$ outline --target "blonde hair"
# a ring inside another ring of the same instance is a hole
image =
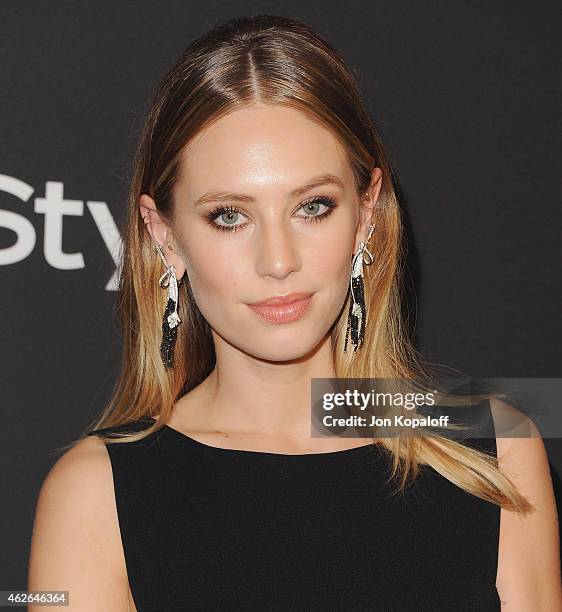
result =
[[[227,21],[218,25],[188,46],[154,92],[135,157],[127,211],[122,232],[124,245],[117,304],[123,336],[121,371],[109,403],[88,430],[120,425],[147,416],[157,416],[166,423],[178,398],[202,382],[215,366],[214,346],[209,326],[197,307],[188,281],[180,284],[179,312],[182,322],[178,329],[173,370],[165,370],[160,358],[161,320],[167,297],[157,284],[162,271],[160,259],[155,256],[152,242],[139,213],[139,198],[144,192],[154,198],[159,214],[173,227],[174,215],[173,194],[179,171],[180,155],[186,144],[210,124],[235,109],[257,103],[283,105],[300,111],[330,130],[346,152],[354,177],[357,194],[363,197],[370,185],[372,168],[382,169],[382,184],[374,215],[375,239],[369,246],[375,260],[365,271],[365,293],[369,318],[362,350],[342,352],[347,318],[341,315],[334,324],[331,337],[336,375],[342,378],[403,378],[421,381],[431,379],[430,369],[409,339],[402,313],[401,287],[404,259],[403,224],[389,164],[379,135],[368,114],[353,75],[337,52],[322,38],[301,21],[277,16],[261,15]],[[401,490],[418,475],[420,466],[425,463],[461,488],[481,498],[510,509],[526,512],[532,507],[500,471],[495,457],[445,437],[399,437],[376,439],[392,457],[392,474]],[[163,426],[159,421],[141,432],[116,438],[103,438],[109,443],[138,441]],[[347,313],[349,294],[342,312]]]

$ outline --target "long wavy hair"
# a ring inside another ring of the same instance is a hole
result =
[[[155,89],[135,156],[127,210],[122,226],[123,246],[117,305],[122,333],[122,357],[121,370],[110,401],[87,431],[125,424],[145,416],[159,417],[154,424],[135,434],[103,438],[108,443],[125,443],[138,440],[159,430],[171,415],[174,403],[208,376],[215,366],[215,352],[209,325],[200,312],[187,281],[180,284],[179,314],[182,320],[175,347],[174,369],[165,370],[160,357],[161,321],[167,297],[158,284],[162,266],[139,213],[139,198],[144,192],[154,199],[159,214],[173,227],[174,215],[174,190],[180,167],[180,155],[187,144],[214,121],[231,112],[255,103],[281,105],[298,110],[329,129],[343,147],[353,172],[357,195],[363,197],[371,184],[371,170],[377,165],[382,171],[382,184],[374,214],[376,234],[371,250],[375,261],[365,271],[365,296],[369,318],[362,350],[343,352],[347,319],[340,314],[331,331],[331,345],[337,378],[402,378],[420,381],[431,379],[431,370],[409,338],[401,298],[405,255],[403,222],[390,165],[380,137],[366,109],[354,75],[337,52],[306,24],[293,19],[266,14],[235,19],[219,24],[189,45]],[[525,513],[533,508],[499,469],[496,457],[446,437],[402,435],[373,441],[385,447],[392,459],[392,474],[401,490],[419,474],[420,466],[426,464],[463,489],[494,504]],[[341,313],[348,311],[349,292]]]

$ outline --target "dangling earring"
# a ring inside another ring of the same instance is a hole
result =
[[[175,270],[175,266],[169,266],[160,245],[154,240],[155,248],[167,269],[161,276],[159,280],[160,287],[164,288],[168,287],[168,297],[162,321],[162,339],[160,349],[160,353],[163,365],[167,369],[173,368],[173,361],[174,349],[177,337],[177,327],[181,321],[178,312],[178,301],[179,299],[178,286],[182,281],[176,279]],[[144,218],[145,222],[149,214],[148,211]],[[172,247],[168,244],[168,248],[172,251]]]
[[[350,285],[351,295],[344,348],[344,352],[347,352],[348,337],[350,334],[354,349],[354,354],[358,348],[363,346],[365,325],[366,325],[366,307],[364,291],[363,270],[363,263],[370,265],[374,258],[366,246],[376,226],[370,223],[369,230],[366,242],[360,242],[358,250],[352,261],[350,280]]]

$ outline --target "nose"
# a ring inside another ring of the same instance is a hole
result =
[[[291,232],[291,228],[278,223],[274,227],[265,228],[260,232],[259,243],[257,250],[257,270],[259,275],[263,277],[272,277],[276,279],[282,279],[301,268],[301,260],[297,243],[296,242],[298,238]]]

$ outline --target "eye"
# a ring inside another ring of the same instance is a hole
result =
[[[208,212],[205,216],[206,221],[213,227],[221,231],[231,232],[236,231],[247,224],[236,222],[240,216],[244,216],[242,212],[235,207],[219,206]],[[306,222],[318,222],[327,218],[333,211],[337,205],[333,197],[327,196],[313,197],[301,204],[299,208],[305,211],[305,215],[297,215],[301,218],[304,218]],[[317,214],[322,206],[326,209],[321,214]]]
[[[235,231],[244,224],[236,225],[235,223],[239,216],[243,214],[236,207],[229,207],[219,206],[205,215],[207,220],[210,225],[222,231],[226,231],[228,232]],[[225,222],[221,224],[214,222],[218,219]]]
[[[306,221],[315,222],[321,221],[327,218],[332,213],[336,206],[334,198],[327,196],[323,196],[319,197],[315,197],[302,204],[301,207],[306,213],[305,217]],[[324,206],[327,209],[321,214],[316,214],[320,206]]]

